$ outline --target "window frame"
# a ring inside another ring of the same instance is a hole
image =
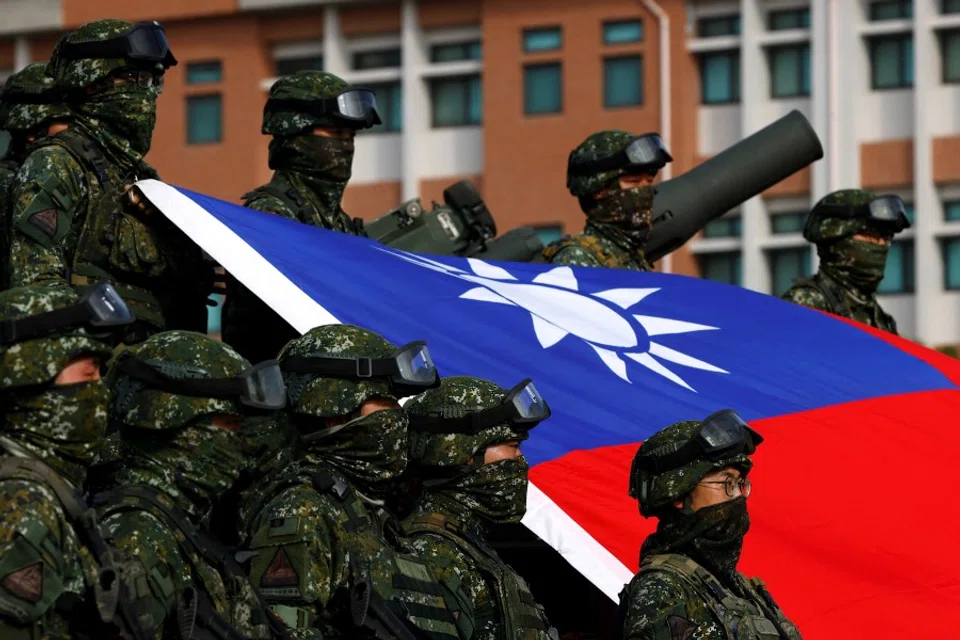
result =
[[[646,77],[644,65],[644,58],[643,54],[637,53],[632,54],[625,54],[604,56],[602,60],[603,74],[603,109],[614,109],[635,108],[643,106],[645,102],[645,87]],[[640,71],[639,90],[639,101],[625,104],[619,104],[613,105],[609,103],[608,78],[608,64],[612,62],[614,63],[619,61],[634,61],[638,63]]]
[[[369,71],[375,71],[387,69],[398,69],[402,67],[403,59],[401,46],[382,46],[384,47],[358,49],[350,52],[350,70],[354,72]],[[396,64],[388,64],[380,66],[359,66],[357,63],[362,56],[378,54],[393,54],[397,53],[397,60]]]
[[[564,94],[563,63],[559,60],[550,60],[552,61],[532,62],[522,64],[523,74],[523,113],[524,117],[536,117],[558,115],[564,113]],[[558,103],[558,108],[554,111],[541,111],[531,112],[528,107],[528,90],[527,75],[530,70],[551,68],[555,67],[559,73],[558,94],[559,98]]]
[[[696,38],[731,37],[740,36],[742,32],[742,25],[741,16],[739,12],[712,16],[704,16],[697,19],[696,26]],[[719,24],[724,21],[728,25],[733,25],[729,31],[721,34],[704,35],[704,24]]]
[[[812,86],[810,53],[811,45],[809,41],[770,46],[767,50],[767,57],[770,76],[770,98],[774,100],[809,97],[812,92]],[[779,54],[793,52],[800,56],[799,60],[802,61],[803,51],[807,50],[807,78],[803,76],[803,64],[798,62],[798,75],[797,79],[798,93],[776,95],[776,84],[775,80],[776,70],[774,57]],[[806,93],[802,92],[806,83]]]
[[[770,10],[767,15],[767,30],[773,32],[777,31],[798,30],[806,30],[810,29],[811,12],[809,7],[790,7],[792,8],[776,9]],[[778,17],[787,15],[806,16],[806,20],[800,19],[799,22],[801,23],[805,21],[808,25],[804,26],[779,28],[774,26],[774,20]]]
[[[795,278],[809,277],[813,272],[812,267],[813,263],[812,250],[810,245],[779,247],[767,249],[767,258],[770,281],[770,295],[779,296],[789,290],[792,284],[782,291],[775,291],[776,277],[776,261],[786,256],[797,256],[801,258],[802,265],[805,265],[805,269],[801,268],[800,272]]]
[[[960,236],[947,236],[938,239],[941,246],[941,253],[943,265],[943,286],[945,291],[960,291],[960,281],[955,286],[950,286],[949,281],[949,266],[947,257],[948,255],[947,247],[951,245],[960,246]]]
[[[529,27],[521,29],[521,49],[524,54],[541,54],[562,51],[564,43],[564,37],[563,30],[561,25],[549,25],[551,26]],[[550,32],[555,31],[558,37],[557,46],[549,48],[534,49],[528,48],[527,40],[527,36],[539,32]]]
[[[399,134],[403,132],[403,120],[401,112],[400,122],[397,129],[391,129],[387,118],[382,117],[387,114],[380,112],[382,124],[375,127],[364,129],[357,130],[357,135]],[[379,89],[388,88],[392,91],[400,90],[400,102],[402,110],[402,94],[403,88],[401,79],[381,82],[365,83],[363,87],[375,92]],[[384,102],[377,98],[378,109]],[[388,101],[392,105],[393,100]]]
[[[185,66],[185,73],[184,75],[185,85],[191,87],[211,85],[216,84],[220,84],[224,82],[224,67],[222,59],[211,59],[207,60],[199,60],[187,62]],[[210,66],[216,65],[217,75],[217,80],[192,81],[190,77],[191,71],[199,67]]]
[[[602,23],[601,32],[601,41],[604,47],[614,47],[626,45],[635,45],[644,42],[646,34],[645,29],[645,22],[641,19],[618,19],[614,20],[607,20]],[[607,38],[607,31],[609,27],[613,27],[621,25],[633,25],[634,23],[640,26],[640,35],[638,39],[632,40],[627,40],[616,42],[610,42]]]
[[[890,20],[908,20],[913,18],[913,5],[912,0],[870,0],[867,12],[867,20],[870,22],[882,22]],[[904,15],[900,15],[890,18],[879,18],[875,17],[876,8],[885,5],[897,5],[901,10]],[[906,11],[903,10],[904,6],[908,8]]]
[[[960,27],[944,29],[937,31],[938,44],[940,49],[941,67],[941,84],[960,84],[960,72],[955,79],[948,78],[947,73],[947,69],[946,42],[948,37],[955,37],[958,41],[957,45],[960,50]]]
[[[703,52],[698,55],[698,62],[700,75],[701,89],[700,104],[705,105],[718,106],[727,105],[740,104],[742,100],[742,80],[740,71],[741,63],[741,52],[739,48],[734,49],[727,49]],[[732,73],[731,81],[736,90],[730,92],[732,96],[731,99],[722,101],[706,101],[706,95],[707,85],[704,71],[705,61],[710,58],[719,58],[722,57],[729,57],[733,59],[735,63],[731,65]]]
[[[911,238],[905,238],[900,240],[895,240],[891,246],[900,246],[902,271],[901,277],[905,285],[903,290],[887,291],[882,291],[882,279],[876,292],[877,295],[910,295],[915,294],[916,290],[915,255],[915,241]],[[910,260],[906,260],[907,256]]]
[[[708,279],[712,281],[724,283],[742,287],[743,279],[743,253],[742,249],[734,249],[734,250],[699,252],[695,254],[697,261],[697,265],[702,279]],[[739,277],[731,280],[736,280],[736,282],[729,282],[709,279],[704,274],[706,271],[700,261],[703,259],[709,260],[723,257],[735,259],[731,266],[735,272],[739,271]]]
[[[438,129],[457,128],[483,125],[482,92],[482,84],[481,85],[481,108],[479,122],[470,122],[470,85],[475,79],[482,83],[482,75],[477,73],[430,77],[428,87],[430,95],[431,113],[431,129]],[[436,90],[438,83],[455,82],[462,83],[462,87],[466,93],[466,98],[464,102],[464,117],[463,122],[456,124],[436,124]]]
[[[222,92],[217,91],[190,94],[184,97],[185,115],[185,141],[187,146],[205,146],[223,144],[225,129],[223,120],[224,112],[224,102]],[[217,140],[191,141],[191,104],[195,104],[197,101],[217,98],[219,108]]]
[[[871,91],[883,91],[911,89],[915,86],[915,78],[911,78],[910,84],[902,84],[906,75],[908,67],[906,60],[904,44],[908,42],[913,46],[913,32],[901,32],[897,33],[872,36],[868,38],[870,73],[870,85]],[[897,42],[901,48],[899,59],[899,74],[901,83],[894,86],[877,86],[877,80],[875,56],[875,46],[888,42]]]

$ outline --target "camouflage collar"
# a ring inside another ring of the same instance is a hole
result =
[[[617,250],[622,251],[624,255],[619,256],[620,260],[631,264],[635,269],[651,272],[652,268],[643,255],[641,248],[637,248],[626,236],[610,225],[596,222],[588,219],[584,229],[584,234],[593,236],[613,244]]]

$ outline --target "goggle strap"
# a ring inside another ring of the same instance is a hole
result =
[[[0,344],[9,344],[43,336],[61,329],[85,324],[90,318],[90,312],[86,304],[80,303],[67,307],[22,318],[0,321]]]
[[[133,356],[122,357],[117,366],[118,370],[127,375],[149,385],[156,390],[178,395],[184,395],[193,397],[227,399],[239,399],[246,396],[247,388],[246,380],[241,377],[221,378],[201,378],[181,379],[168,376],[149,364]]]
[[[503,404],[496,407],[469,412],[461,416],[417,415],[412,413],[409,418],[409,428],[416,431],[444,434],[458,433],[469,435],[474,435],[488,429],[504,424],[509,424],[518,430],[527,431],[538,425],[540,421],[532,422],[518,422],[512,404]]]
[[[284,372],[304,374],[316,374],[333,377],[366,379],[371,378],[388,378],[398,374],[398,366],[395,358],[372,359],[368,358],[356,358],[350,359],[301,356],[291,356],[284,359],[280,366]]]

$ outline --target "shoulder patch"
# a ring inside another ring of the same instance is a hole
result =
[[[260,581],[260,588],[271,588],[295,586],[299,585],[299,577],[292,565],[284,548],[280,546],[263,575]]]
[[[41,562],[37,562],[28,566],[9,573],[0,581],[0,585],[13,595],[32,604],[39,602],[43,593],[43,566]]]
[[[668,617],[667,621],[671,636],[671,640],[688,640],[693,634],[695,627],[690,621],[675,615]]]
[[[58,227],[58,213],[56,209],[47,209],[31,215],[28,219],[29,223],[42,231],[51,237],[56,236]]]

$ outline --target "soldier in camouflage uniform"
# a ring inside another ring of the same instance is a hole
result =
[[[838,315],[896,334],[897,330],[895,319],[881,309],[876,296],[877,287],[883,278],[888,253],[894,235],[910,226],[902,200],[896,196],[875,196],[870,192],[858,189],[848,189],[829,194],[819,201],[811,211],[804,229],[804,238],[816,244],[820,261],[819,271],[813,276],[799,279],[781,298],[792,302]]]
[[[246,638],[269,638],[283,627],[268,611],[233,555],[209,531],[211,514],[218,499],[232,488],[245,464],[240,429],[243,420],[254,412],[280,408],[286,403],[281,374],[274,361],[253,367],[226,345],[203,334],[181,331],[162,332],[120,354],[109,372],[115,394],[110,409],[111,424],[120,431],[119,460],[99,465],[91,473],[90,487],[107,536],[119,548],[141,559],[147,566],[152,584],[160,595],[158,617],[165,619],[165,635],[189,639],[233,639],[239,631]]]
[[[397,400],[437,384],[437,375],[423,342],[397,349],[377,334],[355,326],[339,325],[317,327],[283,347],[279,357],[288,391],[287,415],[302,435],[305,454],[287,470],[279,472],[263,484],[262,503],[250,525],[251,578],[297,638],[402,638],[425,637],[450,640],[473,633],[469,599],[456,580],[438,582],[429,568],[403,543],[398,524],[383,507],[391,482],[405,470],[407,455],[407,419]]]
[[[528,379],[509,392],[486,380],[467,377],[444,378],[439,389],[427,391],[405,404],[410,419],[410,461],[425,486],[410,516],[403,523],[404,531],[414,539],[413,545],[444,578],[447,571],[438,563],[438,559],[453,559],[453,566],[464,579],[475,608],[475,640],[547,639],[557,637],[522,577],[499,557],[486,540],[491,524],[519,522],[525,513],[528,481],[528,466],[520,451],[520,442],[527,439],[529,430],[549,416],[549,410]]]
[[[584,232],[576,236],[563,238],[547,246],[543,253],[544,261],[559,265],[603,267],[645,271],[653,269],[643,253],[651,231],[654,190],[652,182],[659,170],[672,159],[658,134],[635,135],[618,129],[592,134],[571,152],[568,161],[567,186],[573,196],[577,197],[587,219]]]
[[[206,299],[212,280],[212,267],[205,269],[201,250],[158,212],[133,205],[129,188],[137,179],[158,177],[155,171],[143,159],[150,147],[156,116],[156,103],[166,68],[176,64],[159,23],[101,20],[84,25],[58,41],[47,70],[72,111],[68,129],[39,141],[23,162],[12,195],[11,281],[13,285],[67,283],[81,292],[95,282],[110,281],[128,301],[138,320],[124,341],[132,344],[168,327],[206,331]]]
[[[621,593],[616,626],[623,631],[620,637],[635,640],[684,640],[690,638],[709,640],[801,640],[797,628],[786,618],[760,579],[747,579],[736,570],[749,520],[746,501],[751,487],[747,474],[753,466],[750,456],[763,439],[733,412],[723,409],[700,421],[680,421],[657,432],[642,444],[634,458],[630,474],[630,495],[638,500],[642,516],[658,518],[657,531],[646,538],[641,547],[640,571]]]
[[[262,133],[273,136],[269,148],[269,165],[275,172],[270,182],[244,195],[245,206],[310,225],[353,235],[365,235],[361,219],[352,219],[342,209],[342,198],[351,175],[356,131],[380,124],[373,92],[356,88],[334,75],[317,71],[301,71],[289,76],[281,77],[271,88],[264,110]],[[291,326],[247,289],[238,283],[232,283],[223,310],[223,338],[248,359],[257,360],[275,357],[281,347],[299,334]]]
[[[46,73],[46,63],[33,63],[8,78],[0,94],[0,128],[10,134],[10,142],[6,153],[0,161],[0,290],[8,287],[8,267],[10,243],[10,211],[9,206],[14,178],[27,154],[28,145],[47,134],[48,130],[55,120],[69,116],[69,110],[60,102],[58,94],[53,90],[53,81]]]
[[[0,527],[0,637],[11,640],[115,637],[121,627],[128,637],[145,639],[152,624],[131,595],[131,584],[109,579],[119,573],[134,581],[146,574],[105,546],[89,509],[77,496],[107,428],[108,387],[100,378],[100,365],[111,355],[110,333],[134,320],[120,297],[105,285],[93,289],[83,301],[65,286],[15,288],[0,294],[0,404],[3,408],[0,436],[0,510],[4,514]],[[98,304],[99,313],[92,312],[90,304]],[[119,606],[108,604],[119,595]]]

